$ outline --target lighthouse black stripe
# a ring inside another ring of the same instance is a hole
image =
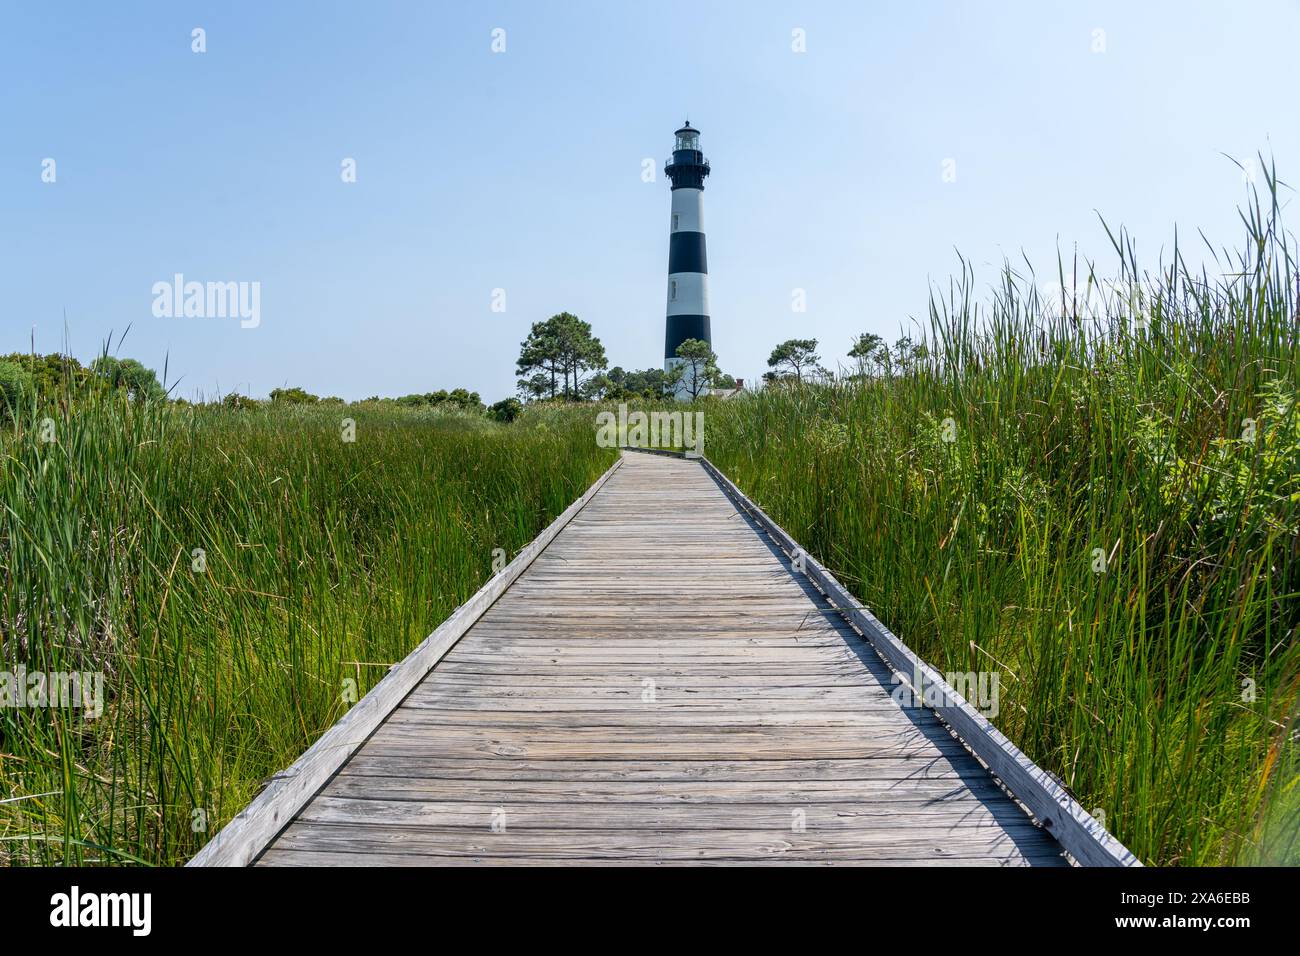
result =
[[[672,189],[687,188],[704,189],[704,178],[710,174],[710,167],[702,152],[698,150],[675,150],[671,160],[665,167],[665,171],[672,181]]]
[[[699,339],[711,343],[710,326],[710,317],[706,315],[674,315],[667,318],[665,350],[665,359],[675,356],[677,348],[688,339]]]
[[[707,273],[706,250],[705,236],[703,232],[694,232],[685,231],[671,233],[670,238],[669,273]]]

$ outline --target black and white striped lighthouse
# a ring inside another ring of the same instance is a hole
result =
[[[705,234],[703,228],[702,191],[711,167],[699,147],[699,131],[690,126],[689,120],[676,132],[674,151],[664,170],[672,182],[669,266],[664,369],[667,373],[682,360],[676,357],[677,346],[689,339],[698,339],[711,343]],[[686,398],[689,383],[679,384],[677,398]]]

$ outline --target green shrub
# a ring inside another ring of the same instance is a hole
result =
[[[17,416],[24,404],[30,401],[34,390],[33,376],[18,363],[10,360],[0,359],[0,421],[8,421]]]

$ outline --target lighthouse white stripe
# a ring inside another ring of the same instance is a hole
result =
[[[709,315],[709,304],[707,275],[702,273],[676,273],[669,276],[667,307],[666,316],[683,314],[690,315]],[[674,297],[674,282],[676,286]]]
[[[682,231],[703,232],[702,203],[702,190],[694,188],[681,188],[672,190],[671,212],[676,219],[670,220],[670,231]]]

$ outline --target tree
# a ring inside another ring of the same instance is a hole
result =
[[[924,343],[915,344],[910,336],[905,335],[898,339],[894,347],[894,360],[904,373],[916,362],[922,360],[928,356],[928,348]]]
[[[224,396],[221,403],[225,408],[236,410],[241,410],[257,408],[261,403],[247,396],[243,396],[236,392],[231,392]]]
[[[528,336],[522,343],[516,371],[520,390],[538,398],[548,395],[552,399],[556,397],[558,386],[557,377],[562,369],[562,359],[552,320],[533,323]]]
[[[674,392],[668,381],[667,373],[661,368],[652,368],[639,371],[625,372],[621,386],[621,397],[638,397],[650,399],[663,399]],[[613,369],[609,378],[617,383]]]
[[[697,339],[687,339],[678,346],[675,354],[682,361],[675,366],[672,375],[675,380],[675,384],[693,400],[698,399],[701,394],[707,391],[720,373],[717,364],[717,357],[707,342]]]
[[[859,374],[866,376],[873,367],[883,367],[887,362],[888,349],[882,337],[871,333],[862,333],[855,337],[853,344],[848,353],[849,357],[856,360]]]
[[[610,396],[615,391],[615,387],[610,377],[605,374],[598,374],[593,376],[584,383],[583,390],[583,397],[589,400],[600,400]]]
[[[583,373],[602,370],[608,366],[603,344],[592,333],[591,326],[569,313],[561,313],[550,320],[554,325],[555,340],[558,346],[565,381],[566,397],[576,399],[581,393]]]
[[[495,403],[488,408],[487,414],[490,419],[503,424],[511,422],[518,418],[522,411],[523,405],[517,398],[509,397]]]
[[[165,392],[160,384],[154,371],[143,366],[139,361],[132,359],[121,359],[104,354],[91,363],[91,371],[105,380],[112,388],[125,390],[133,400],[142,401],[148,399],[155,400],[165,397]]]
[[[469,391],[463,388],[455,388],[449,392],[443,389],[427,393],[414,393],[390,400],[403,407],[422,408],[452,406],[468,412],[483,412],[485,408],[478,393]]]
[[[521,395],[526,399],[537,400],[549,396],[554,398],[555,388],[555,380],[544,372],[538,372],[527,378],[518,379],[518,388]]]
[[[614,366],[602,375],[592,381],[601,380],[604,386],[603,399],[619,399],[626,398],[628,394],[627,387],[628,374],[621,366]]]
[[[68,391],[75,391],[84,384],[90,373],[72,356],[55,353],[44,355],[14,353],[0,357],[0,361],[8,361],[20,367],[31,376],[36,393],[43,397],[56,395],[66,387]]]
[[[550,397],[554,398],[562,383],[562,393],[565,398],[575,399],[581,394],[584,374],[607,368],[607,361],[603,345],[592,334],[591,325],[564,311],[543,322],[534,323],[528,336],[522,344],[517,366],[517,373],[521,390],[530,389],[532,381],[529,374],[544,373],[550,375]]]
[[[7,360],[0,360],[0,423],[16,417],[25,401],[29,400],[35,389],[33,376],[18,363]]]
[[[635,380],[640,386],[639,393],[652,398],[664,398],[670,396],[675,389],[668,380],[668,374],[665,369],[655,367],[640,372]]]
[[[454,405],[468,412],[483,412],[485,407],[481,400],[479,393],[469,391],[459,386],[446,393],[443,402]]]
[[[804,370],[811,367],[815,368],[820,361],[820,357],[816,352],[818,341],[814,339],[790,339],[774,348],[768,360],[768,366],[779,372],[784,369],[787,374],[793,374],[798,381],[802,382]]]
[[[269,396],[272,403],[297,405],[302,404],[315,404],[320,401],[319,397],[306,391],[299,387],[282,388],[272,389]]]

